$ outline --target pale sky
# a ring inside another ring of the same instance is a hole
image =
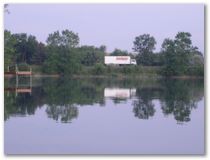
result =
[[[110,52],[117,48],[124,50],[132,51],[133,43],[135,37],[145,33],[154,36],[157,42],[156,51],[159,51],[162,43],[165,38],[173,38],[179,31],[190,32],[192,35],[192,41],[193,45],[198,47],[201,52],[204,53],[204,4],[125,4],[10,4],[8,8],[11,14],[5,14],[4,19],[4,27],[14,33],[27,33],[36,36],[37,40],[45,43],[47,38],[48,34],[58,30],[69,29],[79,34],[80,40],[80,45],[93,45],[95,46],[106,45],[108,52]]]

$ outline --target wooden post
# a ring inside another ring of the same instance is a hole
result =
[[[29,74],[30,78],[30,86],[31,90],[30,94],[31,96],[32,88],[32,68],[30,66],[30,76]]]
[[[16,87],[15,91],[16,93],[16,97],[17,95],[17,90],[19,81],[18,83],[19,79],[18,81],[18,72],[17,74],[18,70],[17,63],[15,66],[15,72],[16,76],[15,74],[16,78],[16,84],[15,88]]]
[[[17,63],[15,66],[15,72],[17,75],[18,70]]]
[[[32,86],[32,76],[30,74],[30,89]]]
[[[18,88],[19,84],[19,78],[17,73],[16,75],[16,88]]]

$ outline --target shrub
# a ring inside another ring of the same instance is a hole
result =
[[[98,75],[104,74],[105,72],[105,68],[103,64],[98,63],[94,66],[93,70],[93,74]]]
[[[199,65],[199,66],[188,67],[186,74],[187,75],[200,76],[204,76],[204,66],[203,65]]]

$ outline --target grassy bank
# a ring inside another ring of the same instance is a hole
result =
[[[40,66],[32,66],[33,74],[48,75],[56,75],[58,74],[62,76],[70,75],[76,77],[96,77],[100,78],[111,77],[125,78],[132,77],[132,78],[136,77],[160,77],[161,69],[161,67],[142,66],[107,66],[99,64],[97,64],[93,66],[86,66],[80,67],[80,69],[78,71],[71,74],[66,73],[61,74],[57,73],[50,73],[44,72],[43,68]]]
[[[41,65],[32,65],[30,66],[32,70],[33,76],[40,77],[53,77],[66,76],[70,76],[78,78],[88,77],[90,78],[94,77],[103,78],[109,77],[124,78],[161,78],[165,77],[163,71],[163,67],[157,66],[106,66],[101,64],[97,64],[93,66],[83,66],[79,68],[76,72],[70,73],[59,73],[53,72],[49,73],[45,71],[44,67]],[[184,79],[193,78],[203,78],[204,76],[204,72],[203,68],[193,67],[188,67],[184,73],[180,75],[174,75],[169,77],[174,78],[180,78]],[[9,75],[5,74],[6,78],[13,75]],[[26,68],[29,68],[29,66],[26,67],[21,69],[26,70]]]
[[[80,73],[75,74],[77,75],[88,76],[96,76],[121,77],[140,77],[138,76],[145,77],[156,77],[160,76],[161,67],[154,67],[136,66],[111,66],[95,65],[97,66],[87,67],[81,68],[81,69]]]
[[[77,72],[70,74],[48,73],[43,71],[43,66],[32,65],[32,71],[34,76],[45,76],[50,77],[67,76],[71,76],[80,78],[87,77],[93,77],[104,78],[108,77],[125,78],[161,78],[165,77],[162,73],[163,67],[155,66],[105,66],[100,64],[96,64],[98,65],[86,67],[81,67]],[[184,79],[193,78],[203,78],[203,73],[202,69],[193,67],[195,68],[189,67],[183,75],[175,75],[170,77],[173,78],[180,78]]]

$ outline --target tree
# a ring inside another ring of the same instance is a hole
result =
[[[40,42],[41,43],[38,43],[36,47],[36,51],[33,55],[31,60],[32,64],[41,65],[43,64],[47,57],[47,55],[46,48],[44,44]]]
[[[89,66],[93,66],[95,63],[96,65],[96,63],[98,60],[98,58],[96,54],[94,53],[96,52],[86,52],[88,53],[84,55],[84,58],[82,58],[81,63],[84,65]]]
[[[161,108],[163,112],[164,116],[165,115],[173,114],[175,119],[179,122],[186,122],[190,121],[190,117],[191,111],[197,107],[197,102],[200,101],[200,97],[199,92],[203,92],[200,90],[202,87],[202,80],[182,80],[175,79],[168,81],[169,80],[161,81],[161,83],[164,88],[163,93],[160,95],[163,96],[161,102]],[[197,94],[192,94],[192,93],[196,93]]]
[[[19,63],[23,63],[32,64],[32,59],[33,55],[37,52],[38,45],[38,41],[37,41],[35,36],[29,35],[28,37],[28,35],[24,33],[19,33],[21,34],[16,34],[12,35],[15,37],[17,43],[16,43],[14,47],[15,47],[17,57],[16,58],[16,62]]]
[[[79,112],[77,107],[73,105],[68,105],[60,106],[54,105],[52,106],[47,106],[46,111],[47,114],[49,118],[51,118],[57,121],[59,121],[64,123],[71,122],[73,119],[78,117]]]
[[[127,56],[128,54],[129,53],[125,50],[116,49],[109,55],[114,56]]]
[[[169,39],[165,39],[163,42],[161,50],[162,55],[163,53],[164,65],[163,74],[167,76],[175,75],[178,74],[176,69],[176,65],[177,61],[175,50],[175,44],[173,40]]]
[[[5,68],[10,65],[15,65],[13,64],[17,63],[38,64],[40,64],[39,65],[43,63],[46,57],[45,45],[43,43],[39,43],[36,39],[36,37],[31,35],[28,36],[27,34],[23,33],[16,34],[12,34],[9,31],[5,30],[4,33],[4,42],[5,40],[4,46],[5,64]]]
[[[137,37],[135,37],[135,41],[133,42],[134,44],[133,50],[138,53],[140,54],[151,53],[155,48],[155,46],[156,42],[154,37],[153,37],[148,34],[144,34],[142,35],[141,35]]]
[[[60,46],[61,44],[61,37],[59,31],[55,31],[54,33],[49,34],[49,35],[46,41],[48,45],[55,46]]]
[[[178,32],[176,36],[175,37],[175,41],[174,41],[175,43],[177,52],[182,52],[184,51],[185,53],[189,53],[192,48],[191,44],[192,44],[191,38],[191,34],[187,32]]]
[[[185,74],[187,70],[188,65],[189,67],[190,53],[192,48],[191,35],[190,33],[186,32],[178,32],[176,36],[174,41],[175,45],[175,51],[177,60],[176,63],[176,70],[177,70],[179,74]]]
[[[98,63],[94,66],[93,70],[93,74],[98,75],[103,74],[105,70],[104,65],[103,65],[99,63]]]
[[[107,48],[105,45],[101,45],[99,48],[100,51],[105,52],[106,52]]]
[[[6,30],[4,32],[4,70],[7,70],[7,68],[10,64],[11,65],[15,63],[15,55],[16,57],[15,52],[16,52],[14,47],[16,43],[16,39],[14,37],[11,33],[10,31]]]
[[[46,41],[48,45],[53,46],[64,46],[68,48],[76,48],[74,47],[78,46],[79,42],[79,38],[78,34],[73,32],[74,31],[70,31],[66,29],[67,30],[63,30],[60,35],[60,32],[59,31],[55,31],[54,33],[49,34],[49,35]]]
[[[78,63],[80,63],[86,66],[92,66],[96,64],[97,63],[103,63],[104,59],[105,52],[102,51],[100,47],[99,48],[92,46],[82,46],[77,48],[76,49],[76,50],[78,58]]]
[[[164,56],[164,67],[163,71],[164,75],[170,76],[173,75],[181,75],[186,74],[187,71],[190,65],[190,55],[194,53],[192,52],[195,52],[196,48],[192,46],[191,38],[191,34],[187,32],[178,32],[174,39],[175,40],[165,39],[162,45],[162,49],[161,49]]]
[[[153,116],[154,116],[155,112],[154,105],[152,102],[151,95],[151,93],[155,93],[153,92],[152,92],[148,89],[137,88],[136,93],[136,95],[137,99],[133,101],[133,110],[135,117],[138,117],[140,119],[148,119]]]
[[[147,65],[151,65],[153,60],[152,57],[153,51],[155,48],[156,41],[154,37],[153,37],[148,34],[145,34],[135,37],[133,50],[139,54],[136,57],[138,65],[139,64]]]
[[[80,68],[80,64],[78,63],[77,62],[77,55],[76,55],[74,50],[70,50],[67,48],[63,46],[60,46],[53,49],[49,48],[48,47],[48,51],[49,53],[45,62],[44,61],[43,71],[47,73],[58,73],[62,75],[71,75],[77,72]]]

